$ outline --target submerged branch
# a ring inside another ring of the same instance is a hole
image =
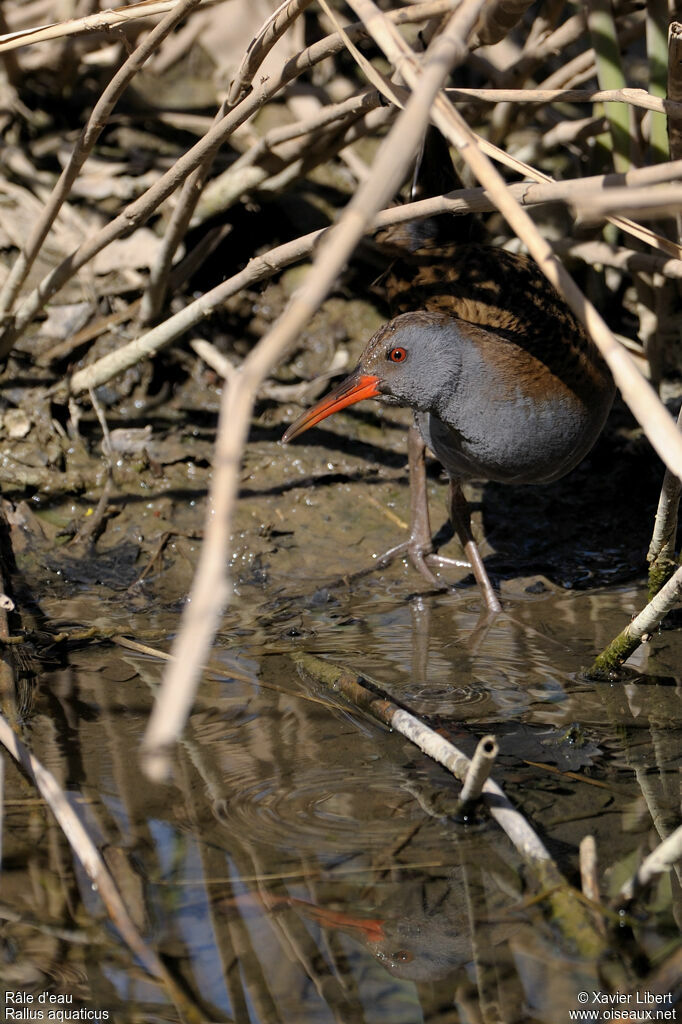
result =
[[[658,626],[682,597],[682,566],[674,574],[647,605],[620,633],[595,660],[587,674],[590,678],[601,679],[610,679]]]
[[[536,832],[509,800],[497,783],[488,778],[483,785],[481,797],[490,814],[505,833],[532,870],[552,909],[554,922],[574,944],[579,953],[586,957],[598,957],[606,952],[606,942],[595,929],[583,903],[563,878],[557,866]],[[466,778],[473,762],[453,744],[408,711],[394,702],[389,695],[360,675],[305,653],[294,655],[294,661],[309,675],[333,691],[341,692],[353,705],[361,708],[414,743],[428,756],[439,763],[461,781]]]

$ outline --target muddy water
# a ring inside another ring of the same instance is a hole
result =
[[[43,648],[15,720],[25,740],[62,784],[97,841],[142,934],[158,950],[204,1020],[251,1022],[368,1022],[563,1021],[581,1005],[579,993],[607,992],[607,981],[631,998],[654,991],[657,968],[677,947],[682,908],[678,875],[666,875],[616,929],[607,917],[612,958],[601,965],[579,954],[561,922],[548,920],[547,906],[507,838],[485,818],[463,825],[454,818],[458,784],[411,745],[299,670],[293,656],[301,650],[363,673],[471,752],[479,736],[493,731],[502,746],[496,776],[544,839],[568,879],[577,882],[577,846],[588,833],[596,838],[603,898],[614,895],[645,852],[679,823],[681,634],[668,628],[641,650],[620,683],[592,684],[581,673],[645,599],[642,568],[656,479],[629,436],[615,429],[570,480],[546,489],[472,491],[486,558],[503,597],[504,613],[489,623],[466,572],[454,573],[452,591],[435,594],[402,562],[351,583],[338,578],[361,569],[399,538],[407,512],[401,413],[370,410],[311,435],[311,443],[282,449],[266,409],[247,452],[232,566],[236,589],[167,785],[151,786],[140,772],[136,754],[164,663],[102,641]],[[50,813],[24,778],[6,766],[2,896],[3,978],[10,991],[64,998],[63,1010],[87,1010],[120,1021],[179,1020],[168,989],[149,979],[110,924]],[[97,622],[167,651],[196,558],[204,481],[195,461],[166,469],[164,480],[121,483],[107,533],[85,554],[53,547],[60,524],[84,509],[45,501],[16,507],[12,526],[19,571],[35,594],[38,578],[43,621],[66,628]],[[441,525],[445,488],[434,466],[429,480],[435,530]],[[153,564],[148,560],[163,532],[175,529]],[[633,467],[648,487],[623,489]]]

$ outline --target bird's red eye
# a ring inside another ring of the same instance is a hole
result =
[[[407,356],[407,352],[404,348],[400,347],[396,347],[389,352],[388,356],[389,360],[398,363],[403,362]]]

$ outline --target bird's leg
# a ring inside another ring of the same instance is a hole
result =
[[[408,431],[408,460],[410,499],[410,535],[408,540],[392,548],[377,558],[376,566],[384,566],[399,557],[407,554],[414,566],[431,585],[438,589],[447,590],[448,586],[436,577],[428,567],[427,562],[432,562],[440,566],[470,567],[468,563],[458,560],[446,558],[434,554],[428,505],[428,499],[426,483],[425,446],[417,427],[413,424]]]
[[[490,581],[471,529],[471,515],[469,506],[458,481],[451,479],[450,484],[450,514],[452,524],[459,537],[471,566],[474,576],[482,591],[487,608],[491,612],[496,613],[501,611],[501,605]]]
[[[410,501],[410,534],[408,540],[388,550],[377,558],[376,565],[383,566],[404,555],[408,555],[414,566],[431,585],[438,589],[449,589],[429,569],[425,560],[433,551],[426,485],[425,456],[425,446],[415,425],[411,425],[408,434],[408,462]]]

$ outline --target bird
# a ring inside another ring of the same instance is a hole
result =
[[[434,554],[426,495],[425,450],[430,449],[443,466],[450,480],[450,517],[490,613],[502,610],[473,537],[470,512],[461,483],[477,479],[509,484],[548,484],[567,474],[585,457],[602,431],[616,391],[609,369],[583,326],[530,257],[481,242],[477,222],[468,215],[467,240],[437,217],[390,232],[381,240],[397,255],[383,278],[393,315],[369,340],[354,370],[334,389],[292,423],[281,439],[286,443],[339,410],[368,398],[413,409],[414,421],[407,440],[411,495],[410,539],[388,550],[375,564],[384,564],[405,553],[431,585],[444,586],[428,567],[463,563]],[[435,141],[440,177],[445,157]]]

